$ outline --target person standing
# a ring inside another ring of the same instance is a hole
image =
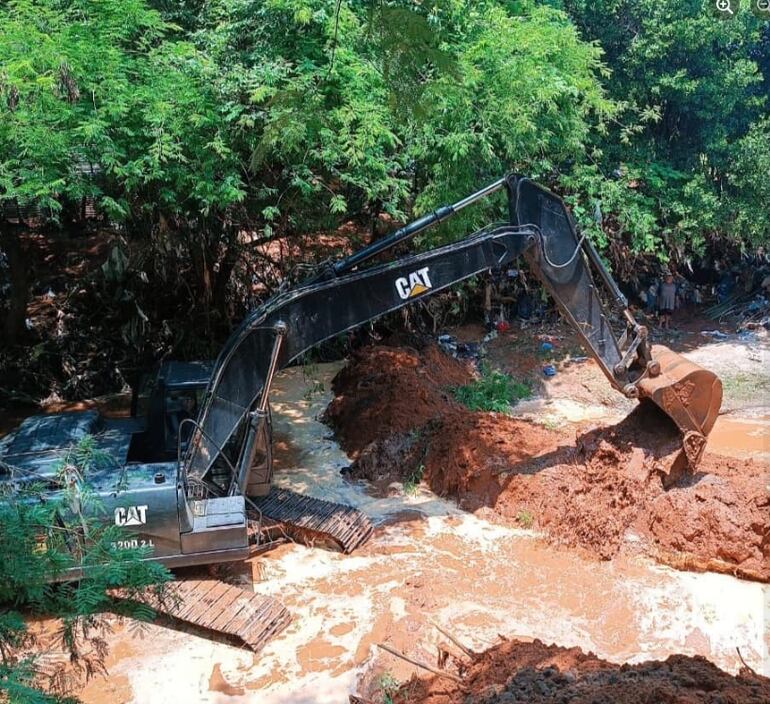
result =
[[[657,308],[657,302],[659,291],[659,283],[657,279],[652,279],[647,290],[647,307],[646,309],[649,314],[653,314]]]
[[[676,306],[676,300],[677,288],[672,275],[666,272],[663,282],[660,287],[660,292],[659,296],[660,302],[660,312],[661,326],[665,329],[670,329],[671,317]]]

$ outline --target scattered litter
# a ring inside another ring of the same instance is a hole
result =
[[[453,336],[446,334],[438,335],[437,341],[442,350],[453,357],[457,357],[457,341]]]
[[[554,349],[554,345],[552,343],[548,342],[543,342],[540,348],[542,352],[549,352],[553,350]]]
[[[723,340],[728,339],[728,335],[718,330],[711,330],[709,331],[701,331],[701,336],[711,337],[712,339]]]
[[[589,357],[585,356],[577,356],[569,359],[568,362],[577,364],[582,363],[588,361]]]
[[[478,343],[457,343],[457,357],[465,359],[478,359],[481,355],[481,345]]]
[[[502,321],[497,322],[495,326],[496,330],[499,332],[505,332],[510,329],[510,325],[508,322],[504,321],[500,320]]]
[[[556,366],[548,364],[550,365],[545,365],[543,368],[543,373],[545,376],[550,377],[555,376],[557,372],[555,367]]]
[[[477,364],[484,353],[481,344],[472,342],[466,343],[458,342],[455,337],[448,334],[440,334],[437,339],[439,347],[447,354],[455,358],[473,360]]]

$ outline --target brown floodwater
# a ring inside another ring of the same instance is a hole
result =
[[[733,673],[741,666],[735,648],[754,669],[770,674],[767,627],[770,599],[767,586],[723,575],[676,572],[643,558],[623,557],[605,563],[550,545],[532,531],[512,528],[460,510],[421,487],[409,496],[398,483],[374,493],[364,484],[345,481],[339,471],[350,462],[318,419],[330,398],[329,383],[338,365],[321,365],[315,372],[326,391],[309,397],[302,369],[287,370],[277,380],[272,400],[276,439],[276,482],[296,490],[361,507],[379,526],[368,545],[349,556],[289,544],[251,561],[256,592],[279,598],[293,614],[293,623],[258,655],[193,634],[151,625],[140,632],[124,628],[110,638],[109,679],[95,678],[80,695],[89,704],[132,702],[151,704],[172,701],[278,704],[321,704],[346,701],[348,693],[365,690],[385,674],[404,681],[416,668],[377,649],[382,641],[427,662],[434,662],[438,644],[445,639],[429,623],[435,620],[474,650],[484,649],[500,637],[523,636],[585,649],[614,662],[662,659],[673,653],[702,654]],[[721,416],[714,441],[720,452],[745,450],[744,436],[755,442],[766,418],[743,421]]]
[[[707,448],[709,452],[742,458],[763,456],[770,457],[770,416],[762,416],[755,418],[738,418],[728,415],[723,415],[718,418],[709,436]]]

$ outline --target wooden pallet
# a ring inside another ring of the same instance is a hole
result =
[[[259,652],[269,640],[284,630],[292,620],[288,610],[277,600],[255,594],[251,591],[213,579],[175,581],[168,585],[162,601],[149,591],[141,600],[158,612],[207,630],[235,637],[241,640],[255,652]]]
[[[314,542],[314,539],[328,539],[335,543],[344,553],[348,554],[368,541],[373,532],[373,526],[370,520],[363,512],[350,506],[327,501],[304,495],[278,487],[272,487],[268,496],[253,499],[262,515],[263,529],[279,526],[291,537],[301,542]]]

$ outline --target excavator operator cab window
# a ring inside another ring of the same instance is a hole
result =
[[[186,448],[193,429],[193,423],[183,423],[184,420],[197,418],[204,390],[196,388],[188,388],[176,389],[172,388],[167,391],[165,400],[166,448],[167,452],[176,454],[177,446],[177,440],[181,427],[182,437],[182,449]]]

